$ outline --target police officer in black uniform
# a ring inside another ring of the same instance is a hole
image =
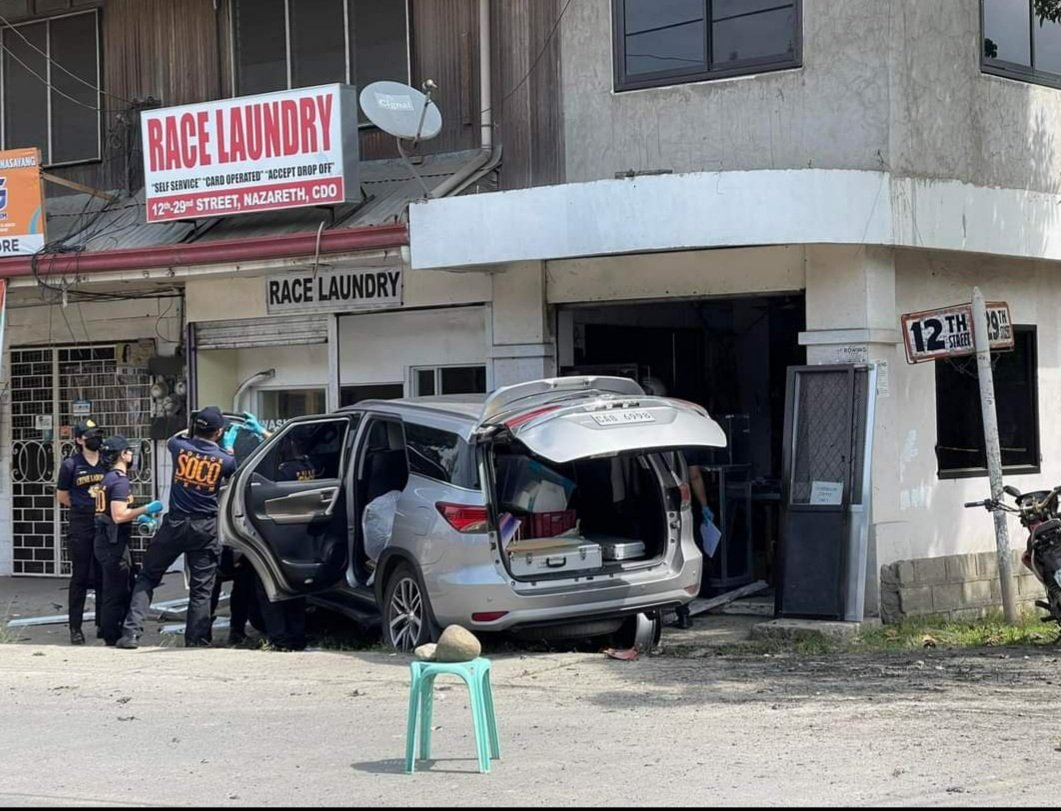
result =
[[[133,522],[150,521],[150,516],[163,511],[162,502],[154,501],[143,507],[133,508],[128,472],[133,462],[133,449],[123,436],[115,435],[104,440],[101,447],[102,462],[109,469],[98,486],[96,498],[94,550],[96,559],[102,570],[103,588],[102,601],[97,597],[103,637],[106,645],[115,646],[121,634],[121,623],[128,606],[131,559],[129,548]]]
[[[117,647],[129,649],[138,647],[144,621],[155,589],[172,563],[183,553],[190,573],[190,596],[185,633],[185,646],[209,646],[211,637],[211,595],[222,548],[217,535],[218,493],[222,484],[237,468],[231,448],[223,449],[217,444],[224,433],[225,419],[219,408],[211,406],[201,410],[193,418],[194,436],[188,437],[186,431],[170,439],[168,447],[172,456],[174,469],[169,501],[169,508],[144,557],[142,569],[135,584],[129,611]]]
[[[68,620],[71,645],[85,645],[82,623],[87,590],[92,587],[96,596],[95,626],[100,639],[100,611],[102,591],[102,572],[96,564],[93,549],[95,530],[96,491],[107,471],[100,459],[100,450],[103,440],[102,429],[89,418],[74,427],[74,438],[79,451],[64,460],[60,467],[56,493],[58,502],[69,509],[68,518],[67,553],[72,569],[69,590]]]

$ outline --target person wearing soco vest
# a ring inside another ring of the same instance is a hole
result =
[[[235,472],[237,464],[231,448],[222,448],[217,444],[225,432],[225,419],[219,408],[211,406],[203,409],[193,416],[192,437],[185,431],[171,438],[168,445],[173,461],[173,471],[168,510],[144,557],[118,647],[129,649],[137,648],[154,590],[175,560],[183,553],[189,572],[189,602],[185,632],[185,647],[209,646],[211,637],[211,595],[221,553],[221,546],[217,533],[218,493],[224,481]]]
[[[95,491],[95,522],[94,553],[102,571],[102,600],[97,597],[97,609],[101,615],[101,630],[106,646],[115,646],[121,633],[121,623],[129,604],[129,585],[131,562],[129,547],[133,522],[151,521],[151,516],[163,510],[162,502],[154,501],[143,507],[133,508],[130,484],[127,473],[133,462],[133,450],[124,436],[116,435],[105,440],[100,447],[101,460],[108,470]]]
[[[58,502],[68,509],[67,555],[71,563],[71,576],[68,597],[68,620],[71,645],[85,645],[82,623],[87,590],[93,589],[96,596],[95,624],[97,629],[97,638],[101,638],[102,574],[94,556],[96,492],[107,471],[100,458],[100,450],[103,440],[102,429],[90,418],[74,426],[74,436],[78,451],[63,461],[59,471],[56,492]]]

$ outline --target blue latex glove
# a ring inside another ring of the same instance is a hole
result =
[[[266,432],[264,428],[257,419],[255,415],[249,412],[243,412],[244,424],[245,428],[263,438]]]
[[[702,517],[705,524],[710,523],[714,523],[714,515],[712,511],[707,505],[702,508]]]
[[[227,453],[233,453],[234,445],[238,432],[239,428],[237,425],[232,425],[227,428],[222,437],[220,444],[220,448]]]
[[[134,524],[140,526],[145,525],[149,525],[154,526],[156,523],[154,519],[150,516],[145,514],[139,516],[134,520]]]
[[[152,516],[159,514],[164,510],[164,505],[161,501],[155,500],[146,505],[145,510],[145,514]]]

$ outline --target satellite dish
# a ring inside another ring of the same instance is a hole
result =
[[[367,118],[380,129],[398,138],[414,141],[429,140],[438,136],[442,127],[442,116],[438,108],[430,98],[430,90],[434,88],[434,82],[425,83],[427,95],[407,85],[391,81],[379,81],[366,86],[360,94],[360,104]]]

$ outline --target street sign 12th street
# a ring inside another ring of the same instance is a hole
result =
[[[944,358],[976,354],[971,303],[902,315],[902,322],[904,341],[908,363],[916,363]],[[1008,304],[1004,302],[990,302],[986,304],[990,347],[994,351],[1013,349],[1014,344],[1013,329]]]

